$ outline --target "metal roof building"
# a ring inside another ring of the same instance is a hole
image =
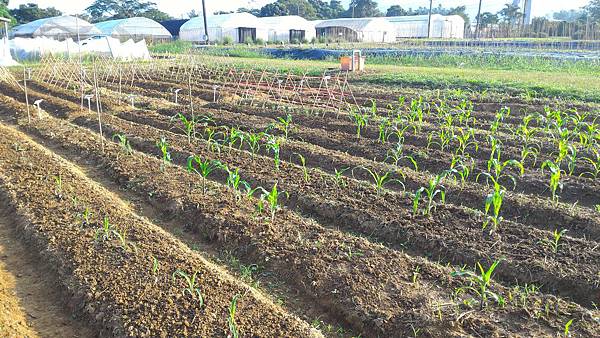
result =
[[[111,20],[94,24],[103,34],[122,40],[132,39],[138,41],[143,39],[150,40],[171,40],[172,36],[167,29],[157,22],[153,20],[143,17],[134,17],[125,19]]]
[[[235,43],[242,43],[254,41],[257,39],[268,40],[268,30],[254,15],[247,13],[232,13],[230,14],[216,15],[208,16],[207,21],[208,33],[210,41],[221,41],[227,37],[231,38]],[[183,24],[180,29],[180,39],[186,41],[204,41],[205,32],[203,18],[201,17],[195,17]]]
[[[268,31],[268,41],[275,42],[301,42],[304,40],[309,41],[315,37],[315,25],[309,21],[299,16],[291,15],[288,16],[262,17],[258,19],[261,24],[265,26]]]
[[[428,38],[427,28],[428,28],[429,15],[418,15],[416,16],[406,16],[386,17],[385,19],[391,23],[394,27],[395,35],[396,38]],[[446,16],[435,14],[431,16],[430,38],[464,38],[465,22],[461,16],[455,15]]]
[[[396,39],[394,26],[390,22],[383,18],[347,18],[343,19],[338,19],[324,20],[315,24],[317,37],[324,37],[336,40],[351,42],[394,42]]]
[[[33,21],[26,24],[20,25],[13,28],[10,33],[11,37],[47,37],[59,40],[63,40],[68,38],[77,39],[78,33],[79,31],[79,37],[83,39],[95,35],[101,34],[100,30],[93,25],[84,20],[71,16],[59,16],[57,17],[46,18]]]

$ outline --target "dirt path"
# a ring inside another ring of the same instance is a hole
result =
[[[37,264],[39,260],[20,240],[12,225],[16,221],[12,218],[10,210],[0,209],[0,337],[94,337],[95,333],[79,322],[72,318],[68,310],[64,308],[61,295],[57,292],[52,282],[51,273],[42,268]]]

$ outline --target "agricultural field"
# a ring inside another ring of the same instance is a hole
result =
[[[584,72],[571,75],[569,84],[535,84],[536,79],[498,71],[487,78],[507,85],[494,91],[478,85],[486,81],[484,70],[470,69],[451,74],[432,74],[415,82],[383,65],[365,74],[341,74],[326,63],[283,60],[236,59],[202,55],[165,55],[150,62],[132,63],[98,59],[84,64],[49,56],[30,68],[0,69],[0,312],[1,336],[250,337],[508,337],[596,337],[600,335],[600,112],[596,97],[597,77]],[[569,74],[538,73],[540,81]],[[435,76],[446,76],[459,82],[446,82]]]

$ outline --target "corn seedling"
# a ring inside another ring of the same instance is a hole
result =
[[[303,177],[305,182],[308,183],[309,181],[309,174],[308,169],[306,166],[306,160],[304,156],[298,153],[296,153],[300,160],[303,173]]]
[[[382,144],[386,142],[389,137],[390,131],[391,122],[386,118],[382,118],[379,124],[379,132],[378,141]]]
[[[374,170],[372,170],[366,167],[357,167],[353,169],[360,168],[368,172],[372,179],[375,186],[375,190],[378,196],[382,193],[386,184],[390,183],[395,182],[399,184],[403,187],[403,190],[405,190],[405,186],[400,180],[391,178],[391,172],[380,173]]]
[[[113,136],[113,140],[117,139],[117,141],[120,147],[122,152],[123,152],[127,155],[131,155],[133,152],[132,148],[129,141],[125,135],[120,134],[116,134],[114,135]]]
[[[203,194],[206,194],[207,189],[206,184],[207,177],[215,170],[224,166],[220,162],[215,160],[203,160],[198,156],[194,155],[187,158],[187,168],[188,172],[194,172],[202,177],[202,188]]]
[[[103,219],[102,227],[96,231],[94,238],[95,240],[99,240],[99,239],[103,241],[108,240],[110,239],[113,232],[113,227],[110,223],[108,217],[105,216]]]
[[[62,176],[60,173],[56,176],[53,176],[54,184],[54,193],[57,198],[62,199],[63,195],[62,196],[63,188],[62,180]]]
[[[273,155],[275,167],[275,171],[279,171],[280,161],[280,154],[281,140],[278,138],[274,136],[269,136],[268,139],[266,146],[269,150],[273,151]]]
[[[563,172],[564,171],[560,169],[559,165],[549,160],[547,160],[541,165],[542,173],[547,166],[550,171],[550,177],[549,186],[551,191],[552,199],[555,203],[558,203],[559,196],[558,195],[558,191],[563,189],[563,184],[561,178]]]
[[[176,270],[172,276],[174,282],[178,276],[182,281],[183,289],[183,293],[184,297],[188,292],[192,298],[199,301],[199,306],[202,307],[204,303],[204,300],[201,291],[199,287],[198,278],[198,272],[196,272],[191,276],[184,272],[180,270]]]
[[[426,205],[424,209],[423,207],[422,214],[428,216],[435,207],[434,199],[439,195],[442,203],[445,203],[445,195],[446,197],[445,187],[441,184],[445,177],[449,174],[454,172],[454,170],[449,170],[441,173],[430,179],[428,183],[428,187],[422,187],[417,190],[413,199],[413,213],[416,214],[419,210],[419,205],[421,200],[424,194]]]
[[[280,208],[278,201],[279,197],[279,193],[277,189],[277,183],[272,186],[271,191],[263,195],[264,197],[263,199],[267,201],[268,202],[268,206],[271,214],[271,223],[273,223],[275,218],[275,216],[276,212],[281,209]]]
[[[416,171],[418,171],[418,165],[416,161],[413,156],[408,155],[404,155],[404,147],[403,143],[399,142],[398,142],[394,148],[388,150],[387,155],[386,162],[389,158],[393,161],[394,165],[398,166],[398,164],[401,160],[405,159],[410,161]]]
[[[158,272],[159,268],[159,263],[156,257],[152,256],[151,255],[152,261],[152,266],[151,270],[152,274],[156,276]]]
[[[565,325],[563,333],[565,338],[570,336],[570,328],[574,320],[575,319],[570,319]]]
[[[183,127],[177,127],[184,132],[187,138],[190,145],[196,137],[196,127],[199,122],[197,118],[193,114],[189,120],[182,112],[177,114],[170,119],[178,119],[181,123]]]
[[[483,309],[487,305],[488,297],[491,297],[498,302],[501,297],[489,289],[492,275],[494,271],[500,262],[501,261],[495,261],[486,271],[478,261],[477,266],[479,269],[479,273],[463,269],[456,271],[451,274],[452,277],[467,277],[471,285],[463,286],[458,289],[459,292],[470,291],[474,293],[478,296],[480,304],[480,309]]]
[[[91,218],[93,214],[92,213],[91,211],[87,206],[81,214],[82,224],[82,226],[86,226],[91,224]]]
[[[171,155],[168,149],[169,149],[169,145],[164,137],[161,137],[161,138],[156,144],[159,149],[161,153],[162,157],[161,171],[163,171],[166,165],[170,164],[172,162]]]
[[[247,143],[253,158],[260,150],[261,145],[260,142],[262,139],[264,135],[265,134],[261,132],[259,133],[251,133],[247,134],[246,139]]]
[[[240,150],[243,145],[245,134],[241,130],[235,127],[231,127],[230,129],[229,127],[229,133],[226,137],[226,141],[229,148],[229,153],[235,146],[235,144],[239,142],[239,149],[240,147]]]
[[[227,320],[229,328],[230,333],[231,333],[230,337],[233,338],[238,338],[239,334],[237,324],[235,319],[235,315],[237,310],[237,304],[238,300],[241,296],[240,294],[236,294],[232,299],[229,308],[229,314]]]
[[[345,180],[343,175],[344,173],[345,172],[351,168],[344,168],[340,170],[339,170],[336,168],[334,168],[334,182],[340,187],[345,187],[347,184]]]
[[[592,170],[582,173],[580,176],[588,175],[593,178],[596,179],[600,176],[600,152],[594,149],[593,151],[595,155],[594,157],[584,157],[583,160],[587,162],[591,165],[592,169]]]
[[[131,242],[127,240],[127,234],[126,230],[119,231],[119,229],[113,229],[112,232],[117,238],[118,239],[121,246],[125,251],[129,251],[131,247],[132,248],[137,252],[137,247]]]
[[[506,173],[506,168],[512,167],[518,169],[520,175],[524,175],[524,167],[522,163],[518,161],[513,159],[502,162],[497,158],[493,158],[487,161],[487,168],[488,172],[483,172],[478,174],[475,181],[479,181],[479,177],[483,175],[486,177],[486,184],[489,185],[489,181],[496,182],[498,183],[502,180],[506,178],[511,180],[513,184],[513,190],[517,184],[516,179],[513,175]]]
[[[359,111],[354,111],[351,116],[352,120],[354,123],[356,127],[356,135],[357,139],[360,139],[362,129],[367,126],[368,120],[368,115],[367,115],[363,113],[358,110]]]
[[[242,180],[240,175],[239,174],[239,168],[232,170],[225,166],[224,169],[227,173],[228,175],[226,181],[226,185],[231,188],[235,191],[237,200],[239,201],[241,196],[240,193],[240,187],[244,186],[249,189],[249,185],[246,181]]]
[[[287,141],[289,134],[290,128],[292,121],[292,116],[291,114],[287,114],[285,118],[283,117],[278,117],[274,127],[282,132],[283,132],[285,138]]]
[[[491,193],[486,196],[485,201],[485,214],[486,218],[483,225],[484,230],[488,225],[490,220],[492,221],[494,229],[497,229],[498,225],[502,218],[499,216],[503,201],[505,193],[505,191],[499,183],[492,177],[490,177],[494,184],[494,189]],[[489,213],[491,208],[493,212],[491,216]]]
[[[563,237],[563,236],[567,231],[567,229],[563,229],[559,231],[555,229],[552,234],[552,238],[550,239],[543,239],[542,243],[548,246],[554,254],[557,254],[559,249],[564,244],[560,243],[560,242]]]

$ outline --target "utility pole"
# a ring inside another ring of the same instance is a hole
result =
[[[525,29],[527,21],[527,10],[528,0],[524,0],[523,12],[522,23],[522,34],[526,33],[525,32]]]
[[[482,4],[482,0],[479,0],[479,4],[477,18],[476,30],[475,35],[476,39],[479,39],[480,30],[481,12]]]
[[[428,27],[427,38],[430,38],[431,36],[431,22],[432,12],[433,0],[430,0],[429,14],[428,21]]]
[[[206,11],[205,0],[202,0],[203,17],[204,21],[204,25],[206,42],[208,45],[209,41],[209,37],[207,23],[207,18]]]

